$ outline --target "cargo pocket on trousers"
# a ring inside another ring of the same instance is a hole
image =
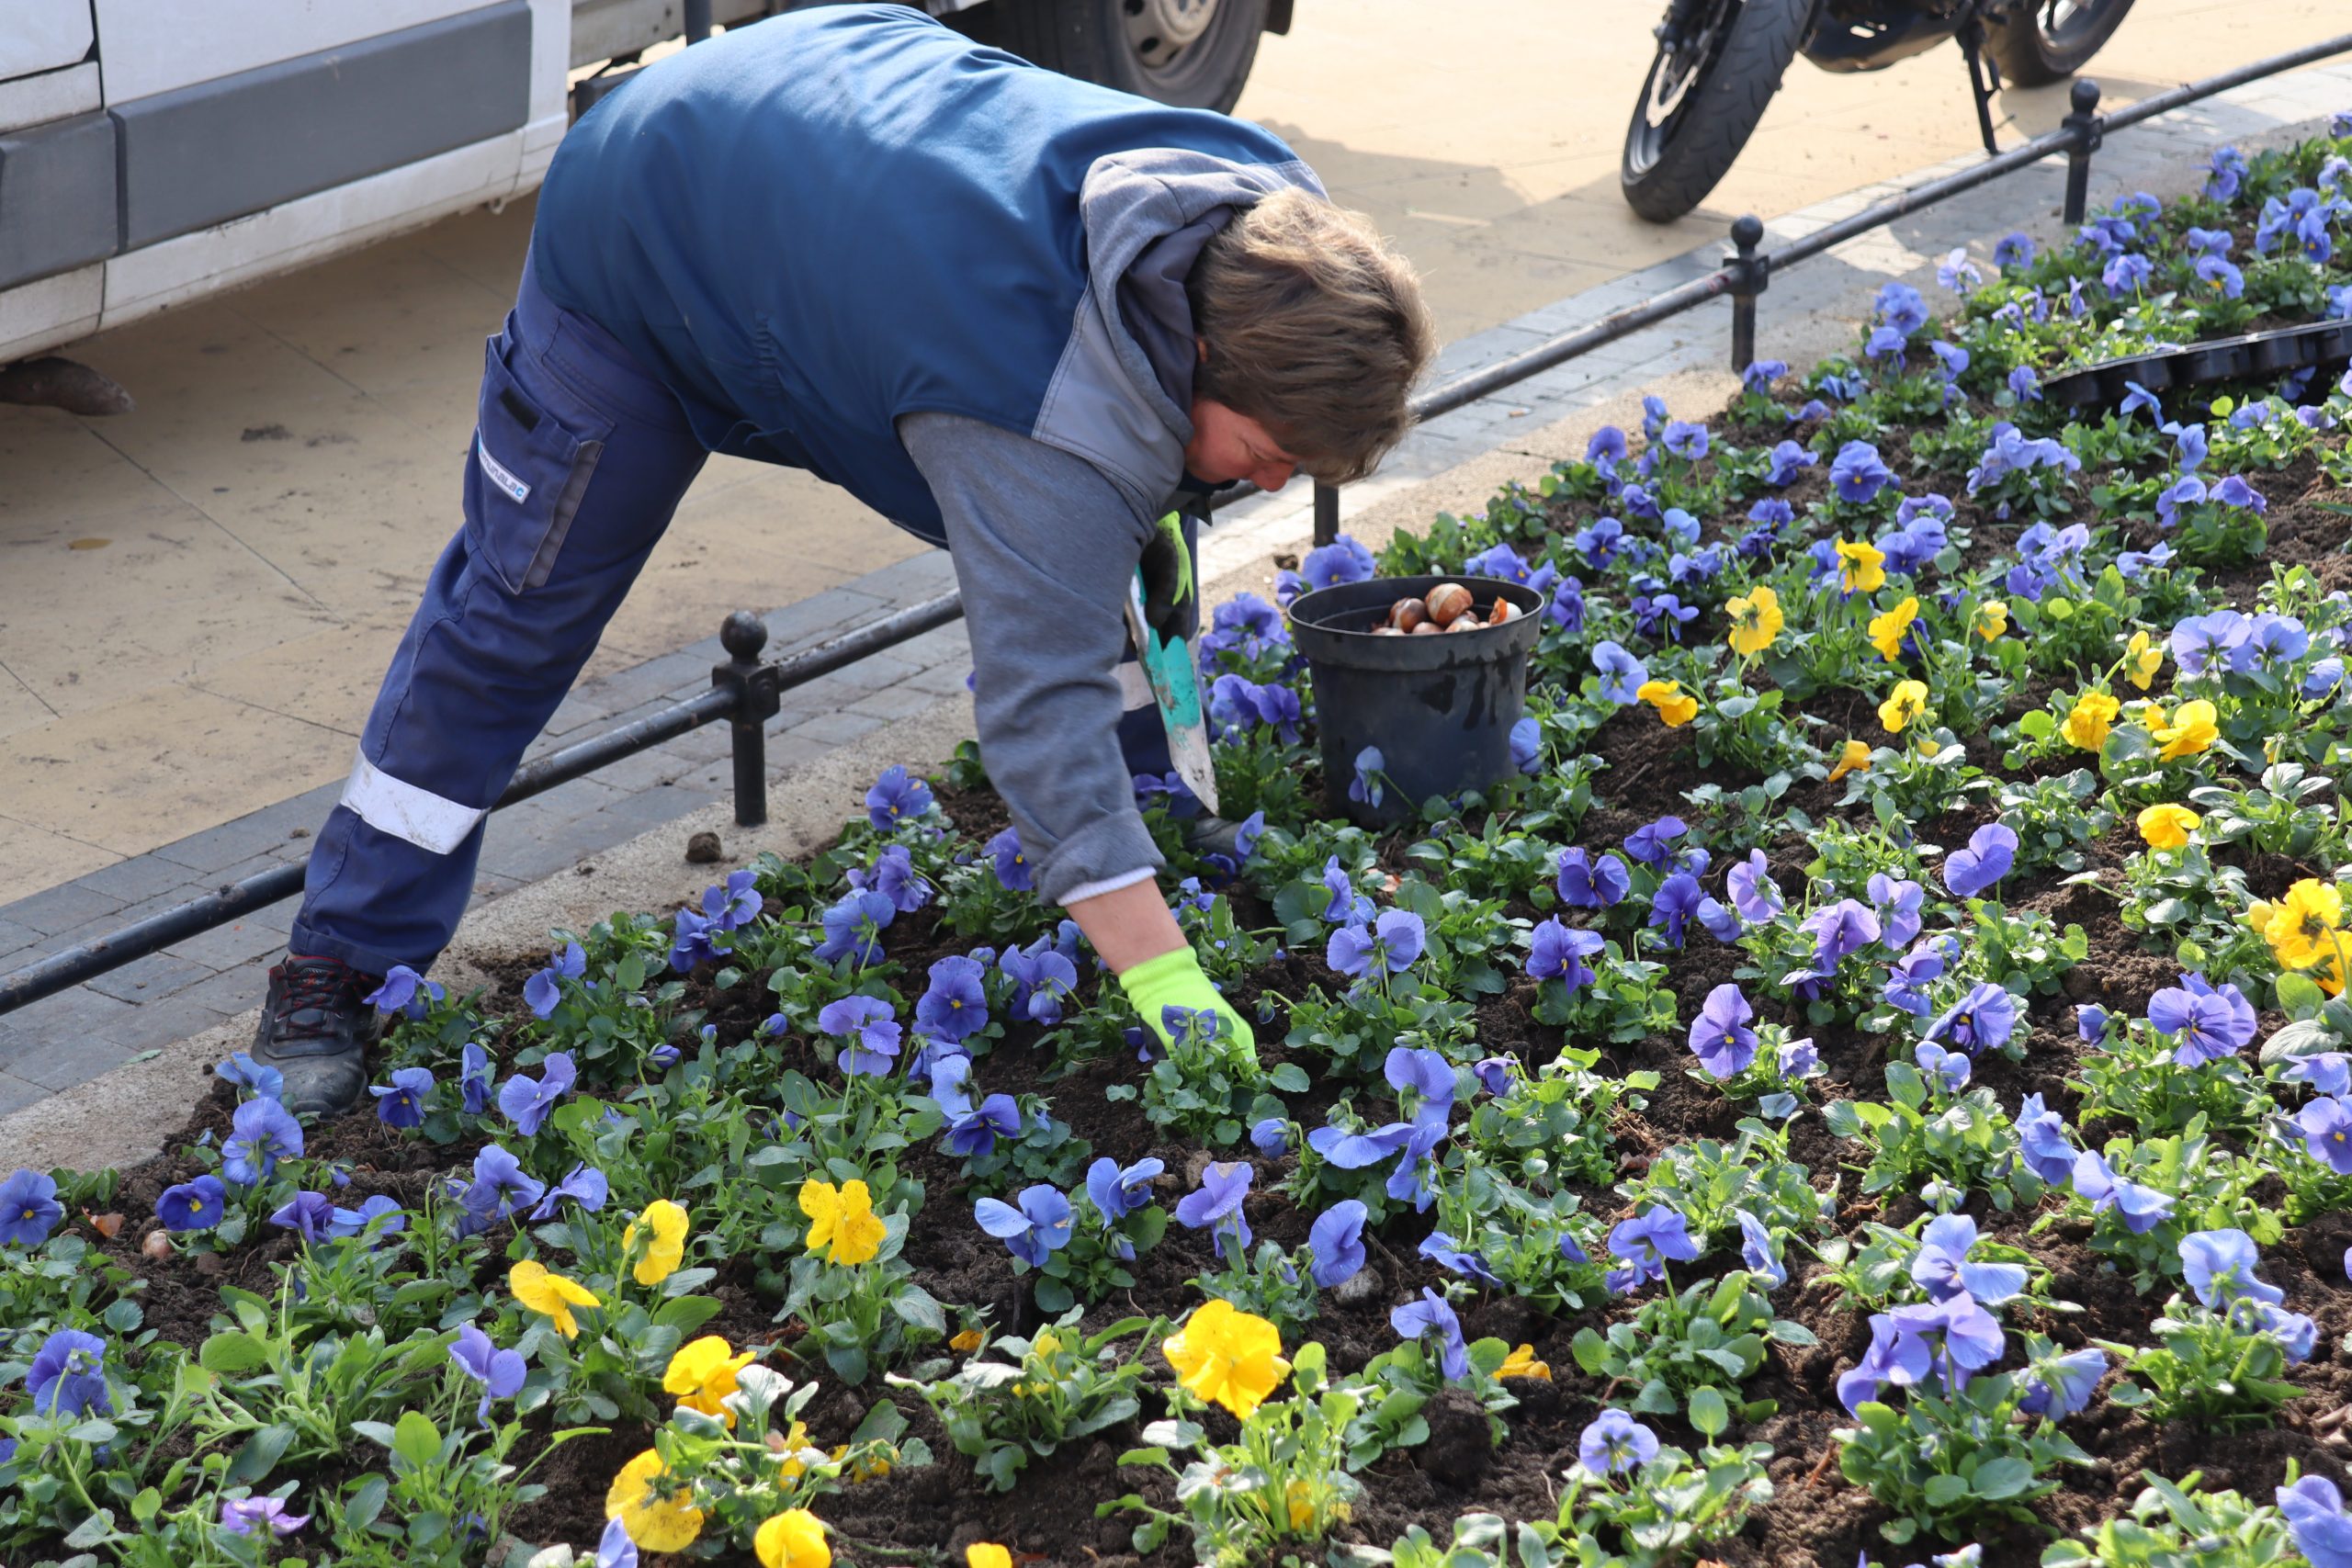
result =
[[[490,339],[465,491],[467,529],[475,554],[511,594],[541,587],[548,581],[601,455],[610,426],[559,415],[521,386],[500,355],[502,337]]]

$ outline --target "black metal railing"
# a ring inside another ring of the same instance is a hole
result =
[[[2086,215],[2089,160],[2106,135],[2235,86],[2352,51],[2351,32],[2155,95],[2107,116],[2099,115],[2097,83],[2079,79],[2071,89],[2071,111],[2058,130],[1850,215],[1769,254],[1761,250],[1763,224],[1746,215],[1731,225],[1732,253],[1719,270],[1455,378],[1416,397],[1410,405],[1416,420],[1430,420],[1721,297],[1732,299],[1731,367],[1740,370],[1754,359],[1758,301],[1772,276],[1859,235],[2061,152],[2068,158],[2064,220],[2079,225]],[[707,724],[730,723],[736,819],[747,827],[766,821],[764,722],[779,711],[782,692],[962,617],[960,595],[951,591],[771,664],[759,661],[768,633],[757,617],[739,611],[721,629],[729,661],[714,668],[711,692],[524,765],[492,809],[509,807]],[[305,868],[292,864],[254,875],[0,977],[2,1015],[300,891]],[[1339,490],[1317,482],[1313,494],[1313,537],[1329,544],[1340,532]],[[1216,493],[1207,504],[1216,511],[1260,493],[1246,483]]]

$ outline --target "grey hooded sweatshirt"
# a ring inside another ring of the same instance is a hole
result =
[[[1123,604],[1156,519],[1175,507],[1183,481],[1196,347],[1185,281],[1203,247],[1238,210],[1286,186],[1323,194],[1306,164],[1242,165],[1189,150],[1146,149],[1100,159],[1089,171],[1080,193],[1090,283],[1035,428],[1025,436],[961,414],[925,412],[901,417],[898,434],[942,510],[974,651],[976,717],[984,757],[1047,900],[1069,902],[1146,879],[1163,863],[1142,821],[1115,733],[1125,704],[1114,671],[1126,647]]]

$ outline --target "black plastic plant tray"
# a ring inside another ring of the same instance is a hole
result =
[[[2098,363],[2050,379],[2043,387],[2045,398],[2063,407],[2120,404],[2133,382],[2152,393],[2198,383],[2286,375],[2305,367],[2352,360],[2352,318],[2278,329],[2177,346]]]

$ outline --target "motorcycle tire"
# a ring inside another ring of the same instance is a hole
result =
[[[2015,10],[1985,21],[1985,51],[2007,84],[2029,86],[2057,83],[2076,74],[2114,34],[2134,0],[2026,0]]]
[[[1732,165],[1761,118],[1810,25],[1816,0],[1713,0],[1696,47],[1702,54],[1671,88],[1671,102],[1661,101],[1669,85],[1660,78],[1674,63],[1663,46],[1654,58],[1628,130],[1621,163],[1621,188],[1629,205],[1644,219],[1663,223],[1685,216],[1703,200]]]
[[[1040,66],[1173,106],[1229,112],[1244,90],[1267,19],[1269,0],[995,0],[998,44]]]

